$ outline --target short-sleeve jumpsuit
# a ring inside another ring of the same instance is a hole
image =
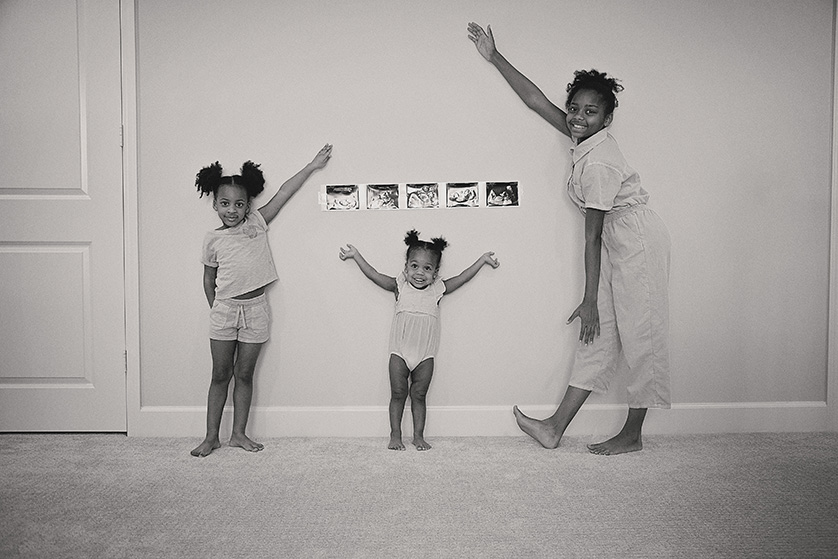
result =
[[[603,223],[601,269],[598,291],[598,306],[601,335],[591,344],[578,346],[569,384],[578,388],[603,393],[620,368],[628,368],[628,403],[630,408],[670,408],[669,317],[668,286],[670,260],[670,238],[667,228],[658,215],[645,205],[649,195],[640,185],[639,175],[627,164],[614,139],[605,129],[571,148],[573,167],[568,183],[568,195],[584,214],[588,208],[606,211]]]

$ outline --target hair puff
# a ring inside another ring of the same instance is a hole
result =
[[[574,96],[581,90],[593,90],[601,96],[606,106],[606,115],[611,114],[618,105],[616,94],[623,91],[624,87],[615,78],[608,76],[606,72],[600,72],[595,69],[589,70],[578,70],[574,72],[574,80],[567,84],[566,90],[568,94],[566,102],[566,106],[570,105]]]
[[[436,255],[437,259],[437,269],[441,263],[442,251],[449,246],[447,242],[443,237],[432,238],[431,241],[424,241],[419,239],[419,232],[413,229],[406,233],[404,241],[408,248],[406,252],[406,259],[409,260],[412,252],[416,250],[426,250]]]
[[[222,176],[222,169],[218,161],[201,169],[196,176],[195,184],[201,198],[204,195],[214,194],[221,182]]]
[[[441,253],[445,249],[448,247],[448,242],[442,237],[435,237],[437,238],[432,238],[430,243],[437,251]]]
[[[409,247],[419,244],[421,242],[419,239],[419,233],[416,229],[412,229],[406,233],[404,240],[405,244]]]
[[[241,166],[241,182],[250,197],[254,197],[261,193],[264,189],[265,180],[262,172],[259,167],[261,166],[249,160]]]

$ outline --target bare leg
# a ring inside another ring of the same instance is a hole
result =
[[[205,439],[200,445],[191,451],[191,455],[203,457],[208,455],[215,449],[220,447],[219,434],[220,424],[224,406],[226,402],[229,383],[233,375],[233,365],[237,342],[231,341],[210,340],[212,359],[212,377],[209,389],[207,409],[207,430]]]
[[[405,450],[402,440],[401,424],[405,405],[408,394],[408,380],[410,372],[405,362],[401,357],[391,354],[389,361],[389,374],[391,389],[391,398],[389,404],[389,416],[391,431],[388,449],[393,450]]]
[[[426,397],[433,374],[434,366],[434,362],[433,358],[428,358],[420,363],[411,373],[411,377],[412,381],[410,387],[411,408],[414,432],[413,443],[417,450],[422,451],[431,449],[431,445],[426,442],[424,438],[424,430],[426,418]]]
[[[601,443],[593,444],[588,445],[589,451],[595,454],[604,455],[613,455],[642,450],[642,435],[641,437],[642,426],[647,412],[647,408],[629,408],[626,421],[621,431],[617,435],[610,439]]]
[[[247,343],[239,342],[234,369],[234,375],[235,379],[233,392],[234,412],[232,434],[228,445],[242,448],[251,452],[257,452],[263,449],[264,445],[252,441],[245,433],[248,420],[252,397],[252,385],[255,368],[262,344]]]
[[[543,420],[537,420],[524,415],[516,405],[513,409],[519,428],[546,448],[553,449],[557,448],[566,429],[591,392],[569,385],[559,406],[552,416]]]

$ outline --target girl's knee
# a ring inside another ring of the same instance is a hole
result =
[[[428,389],[428,385],[423,383],[421,384],[414,383],[410,389],[410,393],[411,401],[421,403],[425,402]]]
[[[391,399],[397,401],[406,401],[408,395],[408,391],[406,387],[398,386],[391,386]]]
[[[252,384],[253,377],[254,373],[254,368],[243,368],[236,367],[234,370],[234,376],[237,384]]]
[[[229,382],[233,376],[233,367],[222,367],[214,366],[212,370],[212,383],[219,384],[225,384]]]

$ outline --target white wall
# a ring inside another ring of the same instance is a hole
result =
[[[591,2],[402,2],[367,0],[342,3],[227,1],[205,2],[137,0],[137,50],[140,403],[143,412],[132,421],[136,432],[155,433],[163,418],[181,433],[201,435],[210,361],[199,257],[202,235],[218,221],[206,198],[199,200],[192,181],[199,168],[218,159],[230,172],[248,158],[261,163],[268,181],[262,203],[327,142],[335,144],[333,158],[281,212],[269,235],[282,281],[268,291],[274,313],[273,339],[264,347],[257,373],[252,427],[257,434],[378,434],[386,432],[387,344],[393,297],[368,282],[352,263],[338,260],[338,246],[352,242],[383,272],[395,275],[403,263],[402,234],[410,228],[449,239],[441,274],[455,275],[485,250],[494,250],[501,262],[443,301],[443,338],[430,395],[429,434],[514,434],[509,408],[516,403],[538,414],[554,408],[566,386],[578,325],[564,325],[582,294],[582,219],[564,195],[569,142],[524,107],[467,38],[467,22],[491,23],[500,50],[559,105],[574,69],[596,67],[620,78],[625,85],[612,129],[631,164],[640,171],[653,207],[669,225],[673,237],[672,316],[673,411],[653,414],[648,425],[652,431],[817,428],[806,413],[788,416],[788,408],[818,409],[826,401],[832,84],[833,4],[827,1]],[[323,183],[516,180],[521,184],[521,208],[509,209],[328,213],[319,208],[316,195]],[[624,394],[619,384],[606,397],[593,396],[586,408],[605,412],[579,421],[577,431],[606,431],[621,418]]]

